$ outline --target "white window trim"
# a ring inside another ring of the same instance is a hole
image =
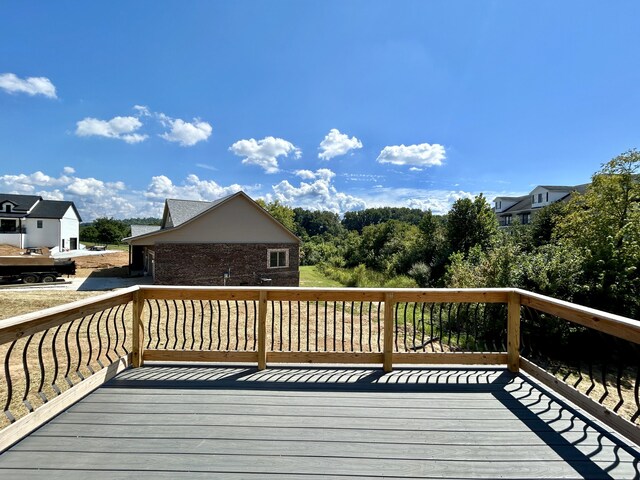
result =
[[[283,248],[279,249],[268,249],[267,252],[267,268],[269,269],[288,268],[289,266],[289,249]],[[271,266],[270,262],[270,258],[272,253],[279,253],[281,252],[285,252],[285,265],[279,266]]]

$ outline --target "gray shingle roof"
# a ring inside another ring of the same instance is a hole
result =
[[[43,200],[37,203],[37,204],[29,215],[30,218],[46,218],[61,219],[68,210],[70,208],[72,208],[81,222],[81,218],[73,202],[67,201]]]
[[[161,227],[156,225],[131,225],[131,237],[133,237],[156,231],[161,229]]]
[[[518,202],[503,211],[498,213],[498,215],[509,214],[519,212],[525,210],[530,210],[532,205],[531,197],[530,195],[526,195],[521,197],[515,197],[520,199]]]
[[[8,194],[0,193],[0,204],[6,201],[11,201],[14,205],[13,210],[25,213],[30,209],[39,201],[43,199],[40,196],[28,195]]]
[[[166,199],[166,207],[165,218],[163,218],[163,228],[167,228],[176,227],[228,198],[228,196],[212,202],[186,200],[172,199]]]

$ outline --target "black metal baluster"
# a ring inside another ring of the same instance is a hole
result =
[[[279,350],[283,352],[283,316],[282,301],[278,301],[279,313]]]
[[[306,351],[310,351],[310,340],[309,335],[310,337],[309,326],[310,317],[309,314],[310,307],[309,305],[309,301],[307,301],[305,310],[306,310],[306,322],[305,326],[306,336]]]
[[[354,328],[355,324],[354,319],[354,303],[352,300],[350,308],[350,326],[351,324],[350,333],[350,352],[354,352]]]
[[[82,350],[80,342],[80,332],[82,325],[86,318],[87,317],[83,317],[80,321],[76,333],[76,345],[78,353],[78,357],[76,367],[76,373],[81,381],[85,379],[80,369],[82,360]]]
[[[276,335],[275,330],[275,305],[273,300],[270,301],[271,307],[271,351],[275,351],[275,339]]]
[[[151,329],[154,316],[156,320],[155,326],[156,328],[156,344],[155,348],[159,349],[160,342],[161,336],[161,317],[162,317],[160,304],[158,300],[154,299],[156,309],[156,313],[154,313],[154,307],[151,300],[147,299],[146,303],[148,314],[147,325],[149,333],[148,346],[150,349],[151,342],[153,337],[151,333]],[[126,333],[126,327],[125,329],[125,335]]]
[[[156,302],[158,305],[158,318],[156,324],[156,331],[158,335],[156,338],[156,349],[160,349],[160,319],[162,316],[162,312],[160,307],[160,303],[157,299]],[[165,330],[169,328],[169,305],[166,300],[163,300],[165,313],[166,314],[165,319],[165,324],[164,326]],[[170,336],[167,332],[167,338]]]
[[[205,331],[204,320],[204,304],[202,300],[199,300],[200,310],[200,341],[199,350],[201,351],[203,350],[204,342]]]
[[[319,318],[318,320],[319,314],[318,306],[318,302],[316,299],[315,304],[315,351],[318,351],[319,347],[318,342],[318,334]]]
[[[239,350],[239,311],[238,302],[239,301],[235,300],[236,315],[235,316],[236,320],[235,331],[235,346],[236,346],[235,350]]]
[[[244,309],[244,350],[248,352],[248,330],[249,318],[248,305],[246,300],[243,301]]]
[[[59,325],[56,330],[52,339],[52,350],[54,365],[54,370],[52,379],[52,383],[51,385],[56,394],[59,395],[61,392],[56,384],[58,373],[57,345],[56,344],[57,336],[59,332],[63,325]]]
[[[109,321],[113,311],[113,307],[108,310],[107,314],[107,318],[105,320],[105,327],[107,338],[107,345],[105,351],[105,355],[110,365],[113,361],[110,356],[111,344],[111,337],[109,329]]]
[[[359,307],[359,337],[358,351],[363,351],[363,326],[362,309],[363,303],[361,300]]]
[[[127,332],[126,321],[125,317],[127,306],[125,306],[121,311],[121,325],[123,334],[123,338],[121,346],[125,354],[126,354],[130,353],[127,347]]]
[[[208,329],[209,335],[209,341],[208,350],[210,351],[212,350],[213,338],[213,304],[211,300],[208,300],[209,308],[209,325]]]
[[[98,339],[98,351],[96,360],[100,367],[104,369],[104,364],[103,364],[101,359],[102,353],[102,336],[100,332],[100,323],[104,314],[104,311],[101,311],[98,317],[98,319],[96,325],[96,331]]]
[[[253,327],[253,351],[257,350],[257,339],[258,329],[257,325],[258,317],[258,302],[254,300],[252,303],[253,305],[253,310],[254,314],[253,316],[254,320]]]
[[[443,304],[439,302],[438,307],[438,311],[439,333],[439,343],[441,350],[441,352],[444,352],[444,350],[442,342],[445,332],[443,328],[443,322],[442,318]]]
[[[116,308],[113,318],[113,323],[115,335],[114,348],[113,350],[117,360],[117,358],[119,358],[118,348],[119,344],[119,335],[117,321],[118,319],[118,315],[122,306],[123,305],[117,305]]]
[[[193,301],[194,300],[190,300],[191,312],[191,343],[190,350],[194,350],[195,342],[195,305]]]
[[[67,328],[65,332],[64,339],[66,362],[65,372],[63,377],[69,386],[69,387],[73,386],[73,383],[69,377],[69,373],[71,368],[71,357],[69,345],[69,335],[72,329],[73,324],[75,320],[68,324],[67,323]]]
[[[298,351],[301,351],[301,321],[300,306],[300,302],[298,299],[297,304],[297,323],[298,331],[297,335],[298,345]]]
[[[230,346],[231,324],[231,312],[230,305],[228,300],[225,301],[226,309],[226,334],[227,332],[226,339],[226,351],[230,351]]]
[[[216,350],[217,348],[218,352],[221,348],[221,332],[222,314],[221,310],[220,301],[216,299],[217,310],[218,308],[217,331],[218,341]]]
[[[399,333],[399,327],[397,319],[398,317],[397,313],[398,307],[398,303],[396,303],[395,307],[395,311],[393,319],[394,329],[394,335],[395,351],[399,351],[398,341]]]
[[[408,337],[407,332],[407,310],[409,307],[409,303],[404,303],[403,316],[404,336],[403,340],[404,346],[404,350],[405,352],[409,351],[408,345],[407,342]],[[396,318],[397,316],[397,312],[399,307],[399,303],[396,303]]]
[[[46,375],[44,366],[43,353],[42,349],[44,342],[45,338],[49,331],[47,328],[43,333],[38,345],[38,358],[40,373],[40,380],[38,388],[38,394],[44,404],[49,400],[44,393],[43,390],[45,379],[45,375]]]
[[[381,316],[381,302],[377,302],[377,338],[378,352],[382,350],[381,341],[381,326],[380,322]]]
[[[187,319],[186,302],[187,301],[183,300],[181,301],[182,307],[182,333],[183,337],[182,350],[185,350],[186,346],[187,338],[187,332],[186,327]],[[178,320],[178,312],[176,309],[176,323]]]
[[[289,301],[287,302],[288,308],[288,351],[293,351],[292,327],[293,318],[292,317],[292,303],[293,302]]]
[[[336,331],[337,319],[337,303],[335,300],[332,305],[333,313],[333,336],[333,352],[336,352],[337,330]]]
[[[326,353],[327,349],[327,343],[328,329],[327,308],[327,302],[323,302],[324,314],[324,350]]]
[[[5,379],[7,384],[7,396],[4,407],[4,413],[10,423],[15,423],[15,418],[12,414],[9,409],[11,402],[13,394],[13,384],[11,376],[10,366],[10,356],[12,351],[16,344],[17,340],[14,340],[11,344],[5,355],[4,368],[5,375]]]
[[[22,357],[23,369],[25,381],[24,391],[23,395],[22,402],[25,405],[29,412],[31,412],[34,410],[31,404],[27,399],[29,393],[30,387],[30,381],[29,366],[27,361],[28,357],[28,349],[29,345],[33,338],[33,334],[27,338],[27,339],[25,344],[23,348],[23,353]]]
[[[344,301],[341,302],[342,318],[342,333],[341,331],[342,337],[342,347],[341,351],[345,351],[345,310],[346,310]]]
[[[95,373],[91,364],[93,352],[90,329],[91,329],[91,325],[94,319],[97,312],[94,312],[91,316],[87,325],[86,332],[88,343],[88,357],[86,366],[88,369],[91,375]]]

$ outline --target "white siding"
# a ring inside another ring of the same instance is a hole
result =
[[[41,219],[29,218],[24,221],[27,233],[26,234],[25,247],[47,247],[49,248],[59,246],[59,220],[55,219]],[[42,223],[42,228],[37,228],[37,223],[39,219]]]
[[[70,249],[71,238],[75,238],[77,243],[79,243],[79,222],[74,210],[72,207],[69,207],[62,219],[60,221],[61,228],[60,229],[60,248],[62,248],[62,240],[64,240],[64,249]]]
[[[532,208],[540,208],[554,203],[563,198],[570,193],[570,190],[562,191],[550,191],[542,187],[536,187],[530,194],[532,197]],[[539,194],[542,194],[542,200],[543,201],[539,202]]]

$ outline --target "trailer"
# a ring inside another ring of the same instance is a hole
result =
[[[63,275],[75,275],[76,267],[74,260],[68,260],[54,259],[50,257],[16,256],[0,257],[0,280],[7,282],[21,282],[26,284],[41,283],[50,283],[54,282]]]

